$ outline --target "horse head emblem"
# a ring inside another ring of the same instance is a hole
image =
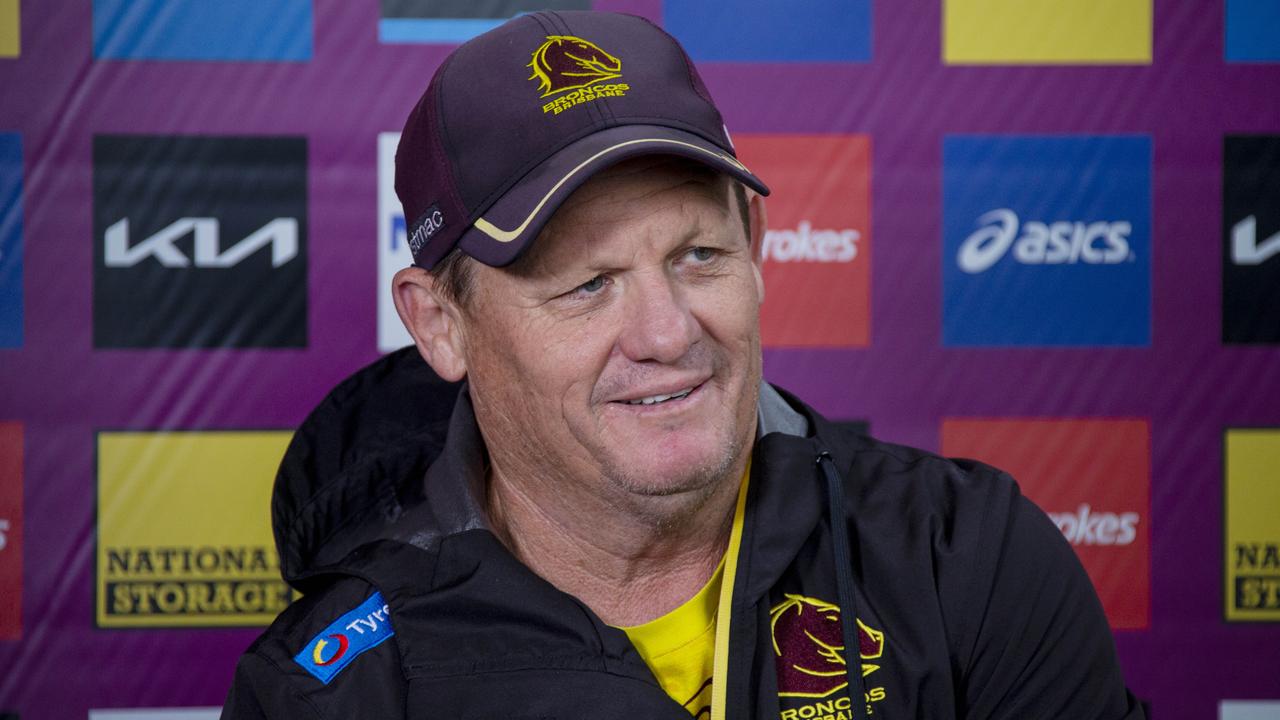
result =
[[[543,98],[568,90],[585,87],[603,81],[620,77],[621,64],[620,60],[589,41],[573,36],[546,36],[545,42],[535,50],[529,65],[533,73],[529,79],[537,79]]]
[[[845,651],[839,606],[821,600],[787,593],[784,601],[771,610],[771,627],[780,695],[802,697],[825,697],[847,685]],[[859,653],[863,660],[862,671],[865,677],[880,667],[864,661],[880,658],[884,649],[884,634],[867,626],[858,620]]]

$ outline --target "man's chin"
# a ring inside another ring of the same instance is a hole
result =
[[[735,474],[737,451],[733,443],[718,442],[711,446],[691,447],[652,446],[631,455],[629,460],[610,463],[609,473],[617,485],[631,494],[652,497],[672,497],[682,495],[707,496],[728,479],[728,475]]]

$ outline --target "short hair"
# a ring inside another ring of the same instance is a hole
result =
[[[435,282],[435,286],[444,298],[461,309],[466,309],[474,288],[474,265],[476,261],[456,246],[429,271]],[[731,180],[732,193],[735,198],[746,240],[750,246],[750,222],[749,207],[744,186],[739,182]]]

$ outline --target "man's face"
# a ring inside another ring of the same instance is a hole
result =
[[[462,315],[466,368],[478,419],[494,465],[516,483],[522,474],[570,480],[577,490],[604,494],[605,499],[707,492],[728,473],[739,472],[753,441],[761,366],[758,313],[763,291],[761,276],[726,179],[679,160],[642,157],[595,176],[562,205],[528,253],[511,269],[476,266],[475,294]]]

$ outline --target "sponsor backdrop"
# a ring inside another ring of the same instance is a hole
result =
[[[515,14],[544,6],[624,10],[651,17],[683,40],[724,112],[742,158],[774,187],[763,251],[767,298],[762,317],[766,375],[829,414],[889,440],[986,460],[1010,470],[1079,552],[1114,628],[1127,680],[1159,719],[1280,717],[1280,142],[1280,13],[1274,0],[833,0],[700,3],[671,0],[462,1],[392,0],[95,0],[77,3],[0,0],[0,563],[0,718],[213,718],[240,652],[293,596],[280,580],[267,520],[271,478],[292,429],[334,383],[407,339],[388,299],[389,276],[408,262],[404,221],[391,186],[395,144],[405,116],[451,47]]]

